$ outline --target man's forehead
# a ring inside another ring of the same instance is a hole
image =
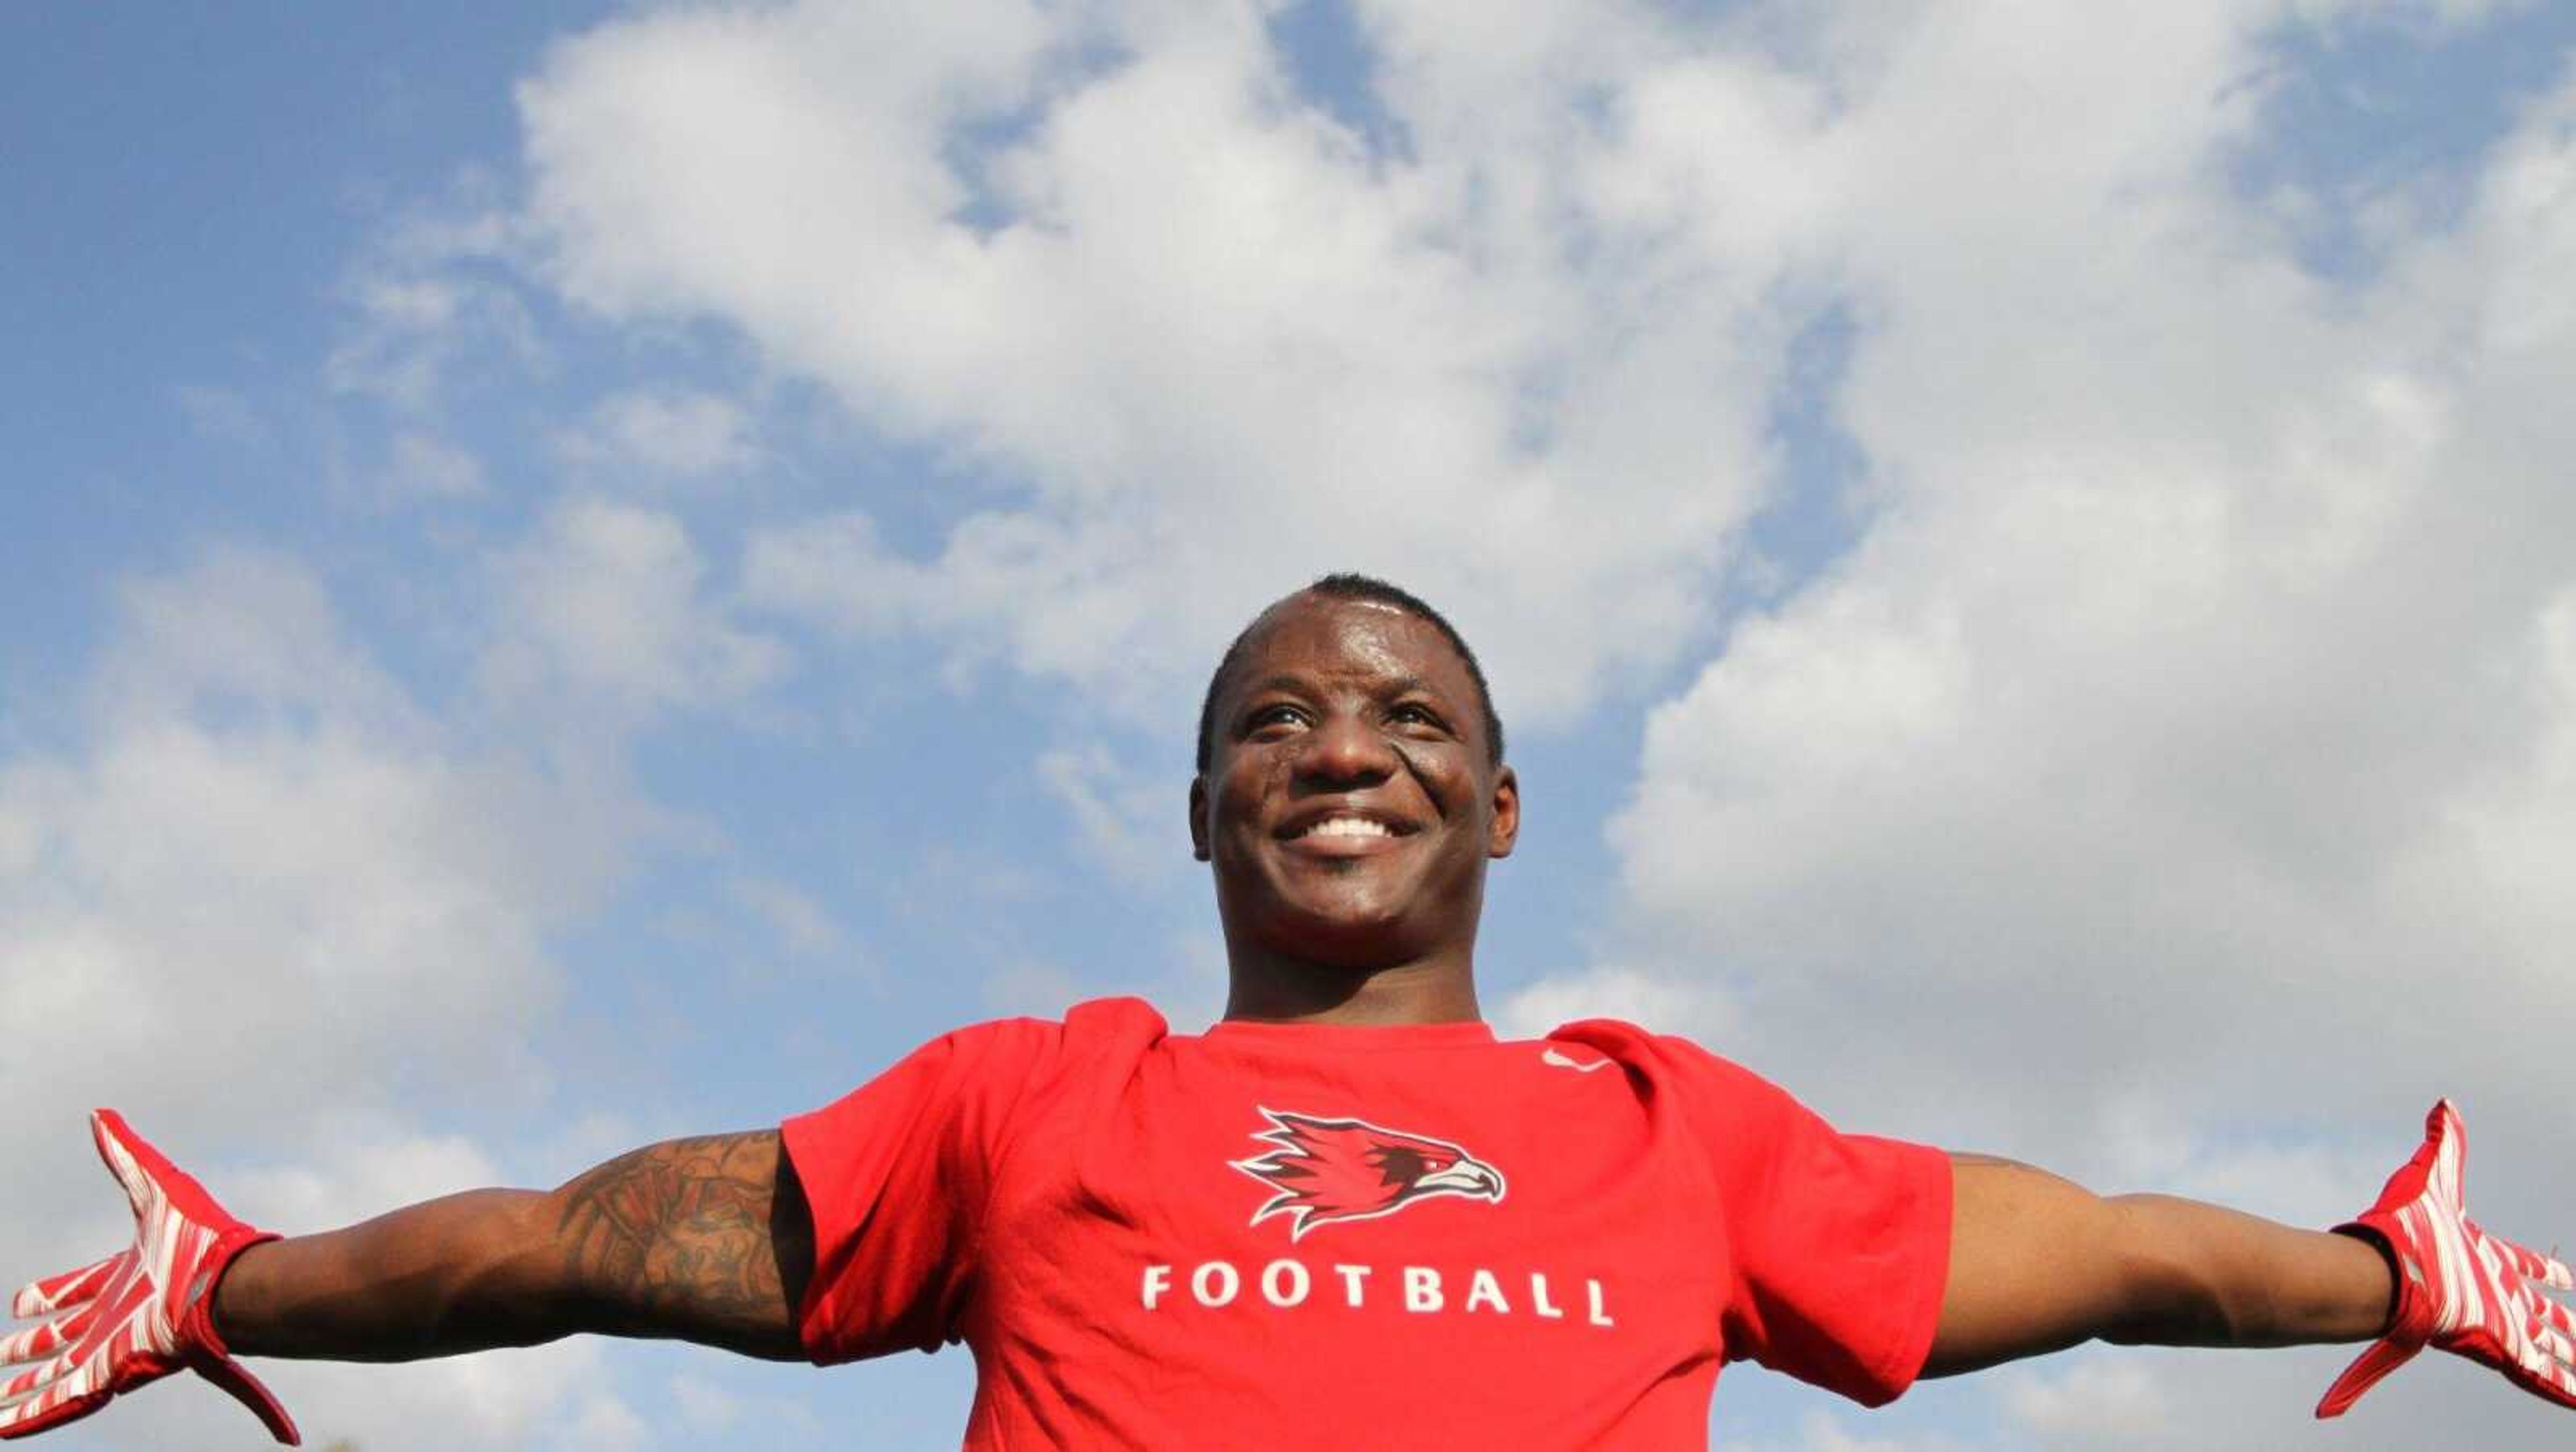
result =
[[[1285,677],[1368,677],[1372,680],[1409,680],[1453,696],[1474,690],[1465,661],[1441,630],[1420,615],[1379,600],[1345,600],[1327,595],[1291,595],[1261,614],[1244,635],[1244,647],[1226,676],[1224,694],[1233,695]]]
[[[1284,598],[1264,611],[1247,636],[1238,680],[1260,679],[1291,663],[1336,673],[1354,671],[1465,678],[1465,663],[1436,626],[1400,606],[1378,600],[1341,598],[1304,592]]]

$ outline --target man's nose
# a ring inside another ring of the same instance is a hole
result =
[[[1391,776],[1398,763],[1386,739],[1367,722],[1349,714],[1337,714],[1322,720],[1307,734],[1298,764],[1301,774],[1318,779],[1334,781],[1373,781]]]

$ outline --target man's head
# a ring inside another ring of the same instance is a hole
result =
[[[1486,861],[1510,853],[1518,823],[1517,780],[1501,760],[1501,728],[1474,657],[1456,631],[1422,600],[1384,582],[1338,574],[1272,605],[1237,638],[1214,674],[1203,709],[1198,774],[1191,788],[1191,831],[1198,856],[1213,863],[1221,917],[1239,965],[1247,953],[1340,967],[1372,968],[1448,954],[1463,967],[1472,949]]]

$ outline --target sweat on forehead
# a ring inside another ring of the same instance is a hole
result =
[[[1474,686],[1486,739],[1488,764],[1499,764],[1503,758],[1504,730],[1479,661],[1458,630],[1434,608],[1419,597],[1387,581],[1359,574],[1335,573],[1266,607],[1235,637],[1211,674],[1200,711],[1196,748],[1196,770],[1203,775],[1212,763],[1215,708],[1220,694],[1264,627],[1278,612],[1304,599],[1319,599],[1372,606],[1413,617],[1434,628],[1455,652]]]

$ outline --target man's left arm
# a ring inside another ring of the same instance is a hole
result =
[[[2182,1198],[2148,1194],[2101,1197],[2048,1172],[2004,1159],[1954,1153],[1951,1267],[1925,1376],[1962,1373],[2099,1339],[2120,1344],[2256,1347],[2372,1340],[2390,1324],[2393,1285],[2390,1264],[2374,1246],[2350,1236],[2295,1229],[2250,1215]]]
[[[2532,1394],[2576,1408],[2576,1319],[2545,1291],[2576,1286],[2567,1265],[2485,1231],[2466,1212],[2461,1182],[2467,1141],[2457,1111],[2445,1100],[2427,1116],[2425,1141],[2365,1211],[2334,1233],[2304,1231],[2208,1204],[2158,1194],[2099,1197],[2062,1178],[2010,1161],[1975,1155],[1952,1155],[1953,1213],[1950,1273],[1924,1376],[1956,1374],[2097,1339],[2123,1344],[2244,1347],[2366,1341],[2372,1343],[2328,1391],[2317,1415],[2337,1416],[2367,1389],[2427,1346],[2476,1360]]]

